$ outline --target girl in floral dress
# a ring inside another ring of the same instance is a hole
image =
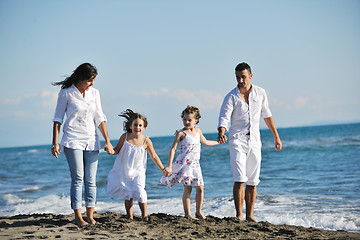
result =
[[[165,169],[165,173],[172,173],[170,176],[161,178],[159,182],[161,184],[166,185],[170,188],[180,182],[184,184],[183,203],[185,217],[196,219],[191,215],[190,208],[190,198],[193,185],[196,190],[196,218],[205,219],[205,217],[201,211],[204,195],[204,184],[199,161],[200,159],[200,154],[201,146],[200,142],[207,146],[211,146],[220,144],[216,141],[211,141],[206,139],[199,128],[194,125],[198,124],[201,116],[198,108],[189,105],[182,113],[181,116],[183,120],[184,128],[176,131],[174,142],[170,151],[168,159],[168,164]],[[180,151],[173,165],[173,161],[179,142],[181,146]]]

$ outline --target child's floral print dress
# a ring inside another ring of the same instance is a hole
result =
[[[201,150],[200,135],[198,131],[195,136],[187,134],[182,130],[177,130],[175,134],[179,131],[183,131],[185,135],[184,139],[180,141],[180,152],[172,166],[172,173],[170,176],[166,177],[163,176],[160,180],[159,183],[163,185],[167,185],[169,188],[181,182],[185,185],[190,186],[204,186],[203,178],[199,161],[200,159],[200,152]]]

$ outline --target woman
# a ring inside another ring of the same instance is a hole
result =
[[[57,104],[53,120],[53,139],[51,153],[57,158],[61,151],[63,151],[67,159],[71,175],[71,188],[70,192],[71,200],[71,206],[75,214],[75,221],[77,225],[95,224],[96,222],[93,217],[94,210],[96,199],[96,176],[100,143],[95,127],[99,128],[106,142],[104,148],[108,153],[112,154],[114,150],[110,142],[105,124],[106,118],[102,110],[99,91],[92,87],[97,75],[97,71],[95,67],[88,63],[84,63],[77,67],[71,76],[60,82],[53,83],[54,87],[60,85],[61,89],[58,95]],[[82,190],[83,180],[85,187],[85,200],[86,206],[87,222],[83,220],[81,212],[82,200]],[[63,127],[63,135],[60,148],[58,140],[60,129],[65,113],[67,117]]]

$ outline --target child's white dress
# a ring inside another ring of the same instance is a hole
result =
[[[126,200],[134,199],[141,203],[147,202],[147,194],[145,190],[146,167],[147,157],[147,152],[145,148],[145,145],[147,138],[142,146],[133,145],[127,142],[127,134],[123,145],[116,159],[113,167],[111,171],[109,172],[108,177],[107,193],[111,195],[117,196],[122,198]]]
[[[200,152],[201,150],[200,135],[198,131],[195,136],[193,136],[186,133],[182,130],[177,130],[175,134],[179,131],[181,131],[185,133],[185,135],[184,139],[179,142],[181,146],[179,155],[177,157],[172,166],[172,173],[170,176],[166,177],[163,176],[160,180],[159,183],[163,185],[167,185],[169,188],[181,182],[185,185],[190,186],[204,186],[203,178],[199,161],[200,159]]]

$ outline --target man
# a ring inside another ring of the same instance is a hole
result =
[[[228,124],[231,123],[229,131],[229,140],[230,160],[234,183],[233,190],[234,200],[236,211],[236,216],[242,220],[242,213],[244,198],[246,205],[246,220],[256,222],[253,216],[253,212],[256,198],[256,187],[259,183],[261,156],[261,145],[259,125],[260,117],[264,118],[266,124],[275,138],[274,142],[276,151],[281,151],[282,144],[269,108],[267,97],[265,90],[250,83],[253,76],[250,66],[246,63],[239,63],[235,69],[235,73],[238,85],[232,91],[228,93],[224,99],[220,112],[218,130],[218,143],[224,143],[228,140],[224,134],[227,130]],[[246,183],[246,191],[244,186]]]

